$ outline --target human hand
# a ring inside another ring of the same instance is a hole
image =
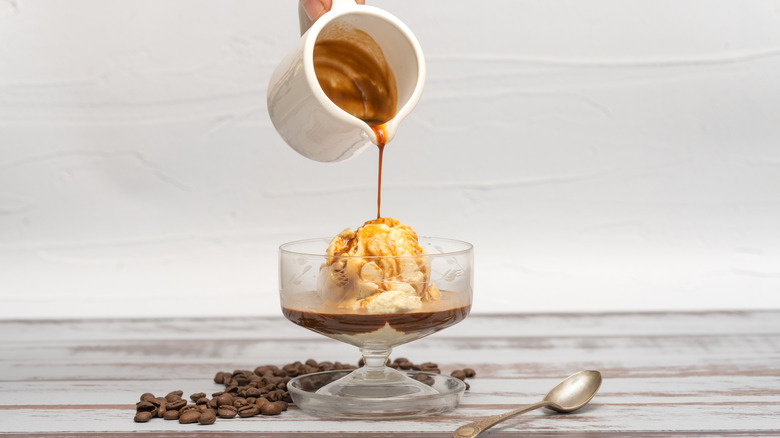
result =
[[[331,9],[332,4],[332,0],[299,0],[299,3],[309,19],[312,22],[316,21],[318,18]],[[356,4],[365,4],[365,0],[356,0]]]

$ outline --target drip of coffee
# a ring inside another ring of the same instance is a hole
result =
[[[377,219],[381,218],[381,193],[382,179],[383,157],[384,149],[386,142],[386,129],[384,124],[372,127],[377,139],[377,145],[379,150],[378,167],[377,201]]]
[[[381,189],[383,153],[387,135],[384,124],[393,118],[397,111],[397,93],[395,77],[386,60],[381,48],[371,36],[360,30],[343,23],[334,23],[323,30],[318,38],[313,51],[314,70],[320,86],[330,100],[346,112],[360,119],[373,128],[379,150],[377,197],[377,218],[381,218]]]

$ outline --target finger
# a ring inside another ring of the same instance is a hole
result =
[[[330,9],[331,5],[331,0],[300,0],[300,4],[301,4],[306,14],[311,21],[315,21],[326,12]]]

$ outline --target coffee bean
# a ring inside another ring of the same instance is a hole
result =
[[[465,380],[466,378],[466,373],[462,370],[454,370],[451,374],[451,376],[461,380]]]
[[[193,404],[188,404],[180,409],[179,412],[180,412],[180,416],[185,413],[187,412],[194,411],[200,412],[200,410],[198,406]]]
[[[212,409],[217,409],[219,405],[216,399],[212,399],[208,401],[208,407]]]
[[[181,396],[178,395],[172,392],[166,395],[165,398],[168,402],[171,402],[176,401],[181,399]]]
[[[232,405],[233,404],[233,400],[232,396],[226,393],[217,397],[217,402],[218,406],[228,405]]]
[[[319,367],[316,366],[304,365],[300,368],[300,374],[302,375],[314,373],[319,372]]]
[[[301,370],[300,366],[293,366],[291,363],[290,365],[286,365],[281,369],[285,372],[285,376],[293,377],[297,376],[301,374]]]
[[[198,419],[198,422],[202,425],[206,425],[213,424],[216,420],[216,415],[215,411],[211,409],[207,409],[202,413]]]
[[[274,375],[274,374],[278,369],[279,368],[273,365],[263,365],[265,366],[260,366],[256,368],[255,367],[254,373],[261,376],[266,375]]]
[[[256,405],[248,405],[242,407],[238,409],[238,415],[243,418],[257,415],[260,411],[257,407]]]
[[[260,408],[260,412],[264,415],[277,415],[281,414],[282,410],[282,408],[279,404],[275,403],[265,403],[267,404],[263,404]]]
[[[270,403],[270,402],[267,398],[263,397],[259,397],[258,399],[257,397],[255,404],[259,407],[261,407],[263,404]]]
[[[206,397],[206,394],[202,392],[198,392],[200,393],[195,393],[190,395],[190,399],[194,402],[196,402],[200,399]]]
[[[416,374],[412,375],[413,378],[427,385],[432,386],[435,382],[434,378],[430,375],[429,374],[425,374],[419,373],[421,374]]]
[[[236,416],[237,414],[237,410],[234,406],[228,405],[224,405],[219,407],[217,411],[217,415],[221,418],[232,418]]]
[[[141,401],[136,404],[136,411],[139,412],[149,412],[156,409],[156,407],[151,402],[147,401]]]
[[[199,398],[195,401],[197,405],[204,405],[208,404],[210,400],[204,396]]]
[[[224,379],[224,372],[220,371],[216,373],[214,379],[213,379],[215,383],[222,384]]]
[[[284,401],[275,401],[277,402],[273,402],[281,407],[282,411],[286,411],[288,408],[288,403],[287,403]]]
[[[177,410],[181,409],[187,405],[187,404],[186,400],[182,399],[178,399],[178,400],[168,402],[166,405],[166,409],[169,410]]]
[[[134,418],[134,421],[140,423],[144,422],[148,422],[152,417],[151,412],[147,411],[143,411],[141,412],[137,412]]]
[[[282,390],[276,389],[278,390],[271,391],[265,396],[268,400],[273,402],[278,401],[283,399],[284,391]]]
[[[435,374],[439,374],[440,370],[437,364],[431,362],[427,362],[420,365],[420,370],[424,372],[434,373]]]
[[[195,410],[191,410],[181,413],[179,417],[179,423],[184,424],[194,423],[198,421],[202,413],[196,408]]]
[[[163,416],[164,420],[177,420],[179,417],[179,411],[175,410],[166,410]]]
[[[149,393],[145,393],[140,396],[140,401],[150,401],[155,399],[156,398],[153,394]]]
[[[467,378],[472,378],[476,376],[476,371],[471,368],[464,368],[463,370],[466,375]]]

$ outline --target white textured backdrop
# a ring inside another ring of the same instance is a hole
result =
[[[475,312],[765,308],[780,308],[780,1],[715,1],[547,0],[543,1],[379,0],[369,2],[396,14],[416,33],[427,56],[429,74],[423,99],[387,149],[383,212],[411,224],[420,234],[459,238],[476,244]],[[372,217],[375,211],[375,151],[340,164],[312,163],[288,149],[273,130],[266,112],[265,90],[272,69],[297,38],[296,0],[253,1],[0,0],[0,318],[115,316],[278,314],[276,248],[283,241],[334,234]]]

